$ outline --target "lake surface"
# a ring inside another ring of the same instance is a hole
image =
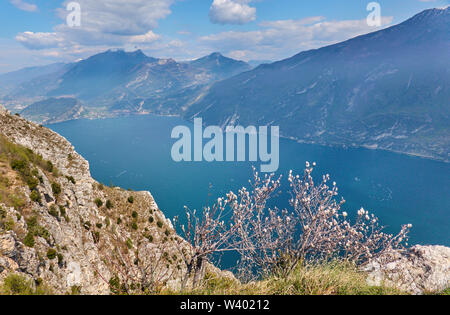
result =
[[[150,191],[168,218],[184,214],[184,206],[199,209],[209,201],[231,190],[236,191],[243,186],[249,186],[248,182],[252,174],[251,165],[259,167],[259,163],[201,162],[185,162],[177,163],[171,160],[171,148],[175,140],[170,138],[172,129],[178,125],[193,126],[178,117],[163,117],[146,115],[97,120],[79,120],[50,125],[51,129],[66,137],[90,163],[93,177],[104,184],[112,184],[125,188]],[[398,232],[402,223],[413,223],[410,243],[450,245],[450,164],[382,151],[351,148],[347,149],[301,144],[288,140],[280,139],[280,166],[278,173],[286,177],[290,169],[302,173],[306,161],[317,162],[318,166],[314,172],[316,176],[329,173],[334,181],[338,183],[340,193],[347,201],[343,208],[352,216],[362,207],[378,216],[389,232]],[[284,180],[282,188],[286,191],[289,187]]]

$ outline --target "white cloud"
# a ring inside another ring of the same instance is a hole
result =
[[[83,58],[112,47],[121,47],[127,49],[143,49],[147,54],[157,57],[170,57],[180,59],[190,59],[202,56],[214,51],[220,51],[227,55],[246,60],[276,60],[291,56],[301,51],[331,44],[359,35],[377,30],[377,28],[369,27],[365,20],[355,20],[333,21],[320,17],[313,17],[297,20],[262,21],[256,30],[248,31],[230,31],[199,37],[184,31],[178,33],[189,35],[184,42],[172,37],[159,35],[155,31],[159,21],[171,14],[171,5],[177,0],[77,0],[81,7],[81,26],[71,28],[65,22],[69,12],[64,9],[70,0],[66,0],[57,12],[62,21],[51,33],[27,32],[16,35],[16,41],[39,55],[45,52],[47,57],[54,56],[64,60]],[[223,23],[244,23],[255,18],[255,10],[249,5],[257,0],[215,0],[212,7],[218,3],[232,2],[237,5],[236,10],[224,11],[220,18]],[[393,18],[383,18],[383,25],[390,23]],[[220,9],[214,13],[217,20]],[[251,8],[247,12],[245,7]]]
[[[43,33],[37,32],[39,33],[29,32],[24,32],[17,35],[15,39],[26,47],[30,49],[40,49],[51,48],[56,47],[64,41],[57,33]]]
[[[22,0],[9,0],[11,4],[21,10],[30,12],[34,12],[38,10],[38,8],[36,5],[28,3]]]
[[[317,48],[336,43],[353,37],[371,32],[381,28],[368,27],[365,19],[359,20],[327,21],[324,17],[310,17],[305,19],[295,20],[290,20],[268,21],[260,23],[261,29],[253,31],[230,31],[201,37],[199,41],[208,46],[212,50],[218,50],[225,53],[230,52],[238,52],[240,57],[248,60],[253,59],[278,59],[290,56],[304,50]],[[381,19],[383,27],[392,22],[393,17],[385,17]]]
[[[245,24],[255,20],[256,18],[256,9],[248,5],[252,0],[214,0],[210,8],[209,16],[212,23],[223,24]]]
[[[142,35],[136,35],[131,37],[130,40],[131,43],[150,43],[155,41],[161,38],[161,36],[156,34],[152,31],[148,31],[146,34]]]
[[[142,35],[158,26],[158,20],[165,18],[171,13],[170,7],[176,0],[130,0],[126,1],[120,0],[76,0],[80,5],[82,14],[81,21],[81,29],[87,31],[98,32],[106,34],[119,35],[125,36]],[[58,11],[61,18],[65,20],[68,13],[65,9],[67,4],[72,0],[65,0],[63,4],[63,8]]]
[[[127,1],[119,0],[77,0],[81,8],[81,26],[75,27],[69,27],[66,23],[66,17],[70,12],[65,9],[67,5],[72,0],[65,0],[61,8],[56,11],[63,22],[55,27],[53,32],[47,33],[38,33],[26,32],[17,35],[16,39],[25,46],[32,49],[39,49],[58,46],[68,48],[78,45],[87,46],[124,46],[130,44],[148,44],[159,40],[161,37],[153,32],[153,29],[157,27],[158,21],[171,14],[170,7],[176,0],[131,0]]]

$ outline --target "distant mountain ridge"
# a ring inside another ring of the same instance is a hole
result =
[[[36,78],[55,73],[66,67],[67,64],[63,63],[56,63],[48,65],[37,67],[29,67],[19,70],[3,74],[0,75],[0,96],[5,96],[12,92],[14,88],[32,80]]]
[[[80,118],[84,110],[83,106],[77,99],[69,97],[62,97],[60,98],[51,98],[31,104],[22,111],[21,110],[21,115],[29,119],[34,121],[38,121],[44,124],[51,122],[53,123]]]
[[[75,64],[65,73],[60,78],[61,82],[57,88],[49,93],[50,96],[67,95],[75,95],[82,99],[88,100],[96,96],[104,94],[109,89],[122,84],[126,84],[127,81],[139,65],[149,63],[154,63],[158,59],[148,57],[140,50],[133,52],[126,52],[122,50],[109,50],[86,59],[80,61]]]
[[[202,117],[207,124],[225,125],[234,124],[279,125],[281,134],[301,141],[333,145],[358,146],[384,149],[445,160],[450,160],[450,8],[442,9],[427,10],[398,25],[323,48],[307,51],[282,61],[260,66],[253,70],[213,84],[206,93],[190,106],[184,114],[186,118]]]
[[[189,62],[178,62],[172,59],[159,59],[147,56],[140,50],[129,52],[119,49],[111,49],[75,63],[67,64],[62,64],[33,68],[33,72],[26,69],[0,76],[0,81],[4,80],[10,82],[8,89],[3,92],[4,100],[15,100],[30,104],[50,98],[70,97],[78,99],[88,108],[102,107],[106,110],[121,111],[136,111],[145,109],[142,105],[147,100],[163,99],[186,88],[199,88],[212,83],[251,69],[247,63],[229,58],[217,53]]]

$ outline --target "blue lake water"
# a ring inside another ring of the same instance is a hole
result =
[[[97,120],[79,120],[50,125],[50,128],[64,136],[75,146],[76,150],[90,162],[92,175],[97,180],[107,185],[112,184],[125,188],[150,191],[168,218],[184,214],[184,206],[199,209],[213,198],[232,190],[236,192],[241,186],[247,186],[252,174],[251,165],[259,167],[259,163],[201,162],[186,162],[176,163],[171,158],[171,146],[176,141],[170,138],[172,128],[178,125],[192,125],[176,117],[163,117],[147,115]],[[352,148],[348,149],[301,144],[283,138],[280,142],[280,167],[278,172],[286,177],[290,169],[302,173],[306,161],[317,162],[318,166],[313,173],[318,176],[329,173],[334,181],[338,183],[340,193],[347,201],[343,208],[350,214],[354,214],[361,206],[376,214],[389,232],[397,232],[403,223],[413,223],[410,243],[450,245],[450,164],[382,151]],[[282,188],[287,191],[288,187],[286,180]],[[282,200],[280,206],[285,207]]]

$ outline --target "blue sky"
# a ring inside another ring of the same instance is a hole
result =
[[[245,60],[277,60],[288,57],[303,50],[320,47],[373,31],[381,28],[367,25],[366,18],[369,13],[366,9],[369,0],[203,0],[76,0],[81,9],[81,26],[69,27],[66,22],[68,0],[2,0],[0,6],[0,17],[2,24],[0,31],[0,73],[27,66],[47,64],[54,62],[69,62],[86,57],[109,48],[142,49],[146,54],[157,57],[181,60],[192,59],[217,51],[234,58]],[[398,23],[427,8],[443,7],[449,4],[449,0],[380,0],[382,28]]]

